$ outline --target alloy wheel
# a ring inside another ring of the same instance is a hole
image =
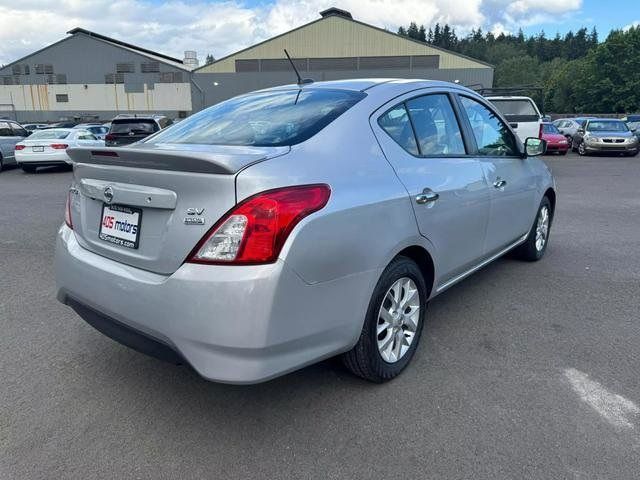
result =
[[[376,329],[378,350],[383,360],[389,363],[394,363],[398,361],[406,354],[414,340],[420,319],[420,294],[414,281],[408,277],[403,277],[394,282],[385,295],[379,311]]]
[[[549,229],[549,220],[550,220],[548,207],[545,205],[540,209],[537,220],[536,225],[536,229],[535,246],[537,251],[540,252],[544,249],[547,241]]]

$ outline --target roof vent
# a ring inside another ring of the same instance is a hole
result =
[[[321,17],[325,18],[331,16],[338,16],[350,19],[354,19],[353,18],[350,12],[345,10],[340,9],[336,7],[332,7],[320,12]]]

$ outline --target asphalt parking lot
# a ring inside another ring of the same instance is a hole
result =
[[[419,351],[407,371],[389,384],[373,385],[351,376],[333,359],[258,386],[231,386],[206,382],[186,367],[173,366],[136,353],[104,337],[55,300],[52,263],[55,232],[61,222],[70,172],[53,169],[30,175],[14,168],[0,175],[0,478],[156,478],[467,478],[614,479],[639,478],[640,451],[640,158],[546,157],[558,180],[558,207],[547,256],[533,265],[505,257],[433,300]]]

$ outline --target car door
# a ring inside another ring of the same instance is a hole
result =
[[[520,144],[511,130],[490,105],[480,99],[460,94],[458,98],[466,120],[475,140],[475,153],[483,168],[491,193],[491,206],[486,238],[486,250],[489,255],[495,254],[511,246],[530,231],[536,208],[537,193],[535,172],[528,158],[523,158]]]
[[[423,91],[401,97],[387,104],[372,115],[371,124],[385,155],[410,195],[419,230],[434,246],[440,286],[476,265],[484,255],[484,245],[489,213],[490,193],[483,171],[481,162],[468,153],[468,145],[460,127],[457,108],[448,92],[427,93]]]
[[[15,162],[14,146],[17,141],[14,133],[9,122],[4,121],[0,121],[0,151],[4,164],[10,164]]]

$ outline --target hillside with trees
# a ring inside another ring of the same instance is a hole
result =
[[[619,113],[640,111],[640,27],[611,31],[604,42],[599,43],[597,30],[582,28],[576,32],[570,31],[562,37],[559,33],[548,39],[544,32],[533,36],[525,36],[521,30],[516,34],[504,34],[496,35],[478,29],[459,39],[454,29],[447,25],[436,24],[432,29],[412,23],[407,27],[399,27],[398,34],[450,50],[490,63],[495,66],[494,87],[536,86],[543,89],[545,112],[560,112]]]

